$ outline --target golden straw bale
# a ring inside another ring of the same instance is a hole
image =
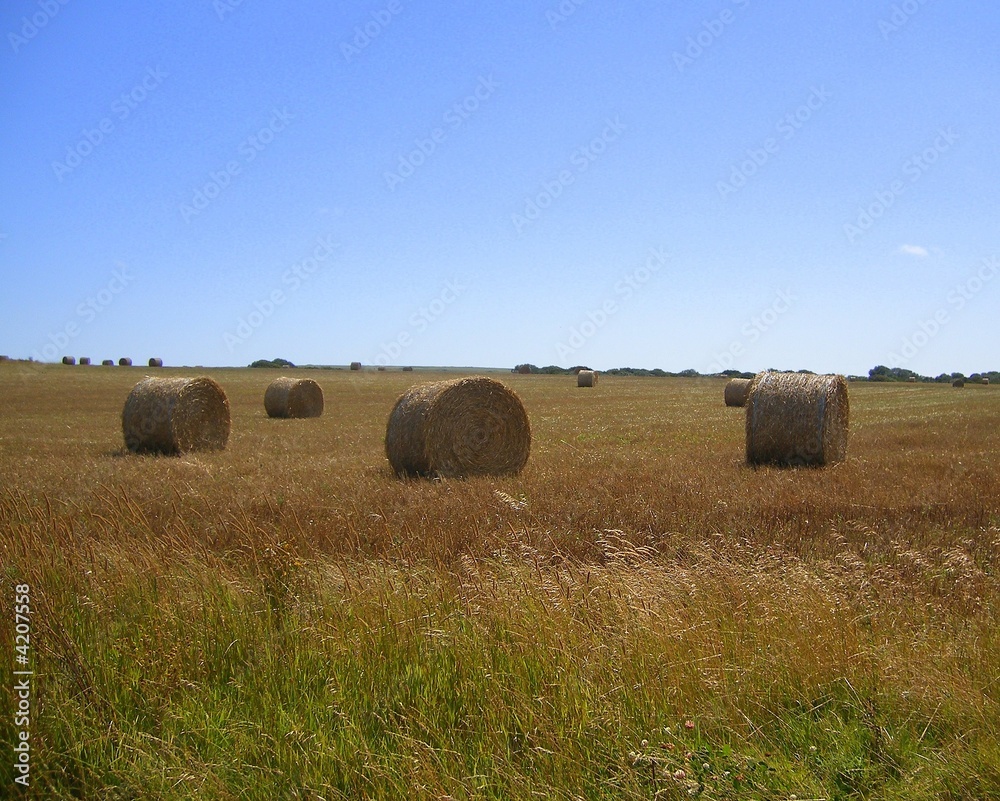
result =
[[[846,455],[849,415],[847,382],[843,376],[769,372],[757,374],[752,383],[746,404],[746,455],[749,465],[770,464],[791,466],[806,465],[820,466],[843,460]]]
[[[529,420],[519,397],[502,383],[487,377],[470,377],[453,380],[427,383],[412,387],[398,399],[388,419],[385,444],[386,453],[393,470],[400,475],[459,477],[478,475],[507,475],[519,473],[527,461],[530,449],[531,435]]]
[[[146,377],[134,386],[125,403],[122,414],[122,426],[125,443],[130,451],[173,454],[196,450],[219,450],[225,447],[230,432],[231,422],[229,402],[222,388],[210,377],[180,378]]]
[[[281,377],[271,382],[265,391],[264,404],[268,416],[276,418],[308,418],[321,416],[324,408],[324,397],[322,388],[313,379]]]
[[[724,399],[726,407],[744,407],[746,403],[752,381],[752,379],[732,378],[726,385],[724,391]]]

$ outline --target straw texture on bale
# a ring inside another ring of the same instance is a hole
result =
[[[577,387],[595,387],[598,382],[598,374],[596,371],[582,370],[577,373]]]
[[[733,378],[727,383],[724,390],[724,399],[726,407],[744,407],[746,403],[752,381],[752,379]]]
[[[312,379],[297,379],[281,376],[270,383],[265,392],[264,403],[268,416],[274,418],[308,418],[321,416],[324,408],[324,398],[322,388]]]
[[[172,454],[195,450],[219,450],[225,447],[230,432],[231,422],[229,402],[222,388],[211,377],[173,378],[147,377],[134,386],[125,403],[122,414],[122,426],[125,443],[129,450],[138,453],[148,452]]]
[[[151,367],[163,367],[163,362],[162,358],[153,357],[149,359],[148,366]]]
[[[412,387],[398,399],[388,419],[385,444],[386,453],[393,470],[399,475],[462,477],[478,475],[509,475],[518,473],[528,460],[531,438],[529,419],[519,397],[502,383],[488,377],[469,377],[454,380],[426,383]]]
[[[121,357],[118,362],[119,366],[132,366],[132,359],[128,357]]]
[[[79,362],[80,365],[90,365],[91,361],[90,357],[80,357]]]
[[[64,356],[62,359],[62,364],[67,365],[76,365],[76,358],[71,356]]]
[[[843,460],[846,455],[849,415],[849,402],[846,379],[839,375],[821,375],[769,372],[757,374],[751,384],[746,404],[746,460],[751,465],[768,464],[790,466],[805,465],[820,466]]]
[[[354,371],[358,371],[362,369],[362,366],[360,362],[352,362],[350,365],[350,370]]]
[[[952,382],[952,386],[958,388],[963,388],[965,385],[965,381],[962,379],[956,379]]]

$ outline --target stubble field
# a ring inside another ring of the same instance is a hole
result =
[[[1000,466],[1000,387],[852,383],[848,461],[828,469],[751,469],[744,465],[743,411],[722,406],[723,380],[603,377],[594,389],[577,388],[572,377],[497,375],[521,396],[533,427],[532,457],[517,478],[403,482],[391,474],[383,449],[386,419],[397,396],[413,383],[455,374],[294,371],[321,383],[327,410],[318,420],[270,420],[263,411],[263,392],[278,370],[162,370],[167,375],[212,375],[227,391],[234,421],[227,450],[174,457],[133,456],[124,451],[119,418],[125,397],[146,368],[0,366],[0,549],[3,583],[0,641],[14,658],[14,585],[30,585],[32,613],[31,797],[276,799],[435,798],[844,798],[1000,798]],[[0,694],[0,742],[14,742],[14,694]],[[0,768],[4,791],[13,786],[9,755]]]

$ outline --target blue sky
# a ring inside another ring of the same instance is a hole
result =
[[[855,373],[886,363],[930,374],[998,369],[1000,274],[1000,54],[1000,12],[985,0],[816,4],[730,0],[678,4],[587,0],[521,3],[300,2],[291,7],[254,0],[189,0],[159,7],[73,0],[11,1],[0,12],[3,127],[0,134],[0,267],[3,277],[0,353],[25,358],[160,356],[169,364],[238,365],[279,356],[297,363],[509,366],[516,363],[755,370],[771,367]]]

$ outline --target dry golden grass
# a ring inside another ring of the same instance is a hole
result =
[[[580,393],[561,376],[496,375],[520,395],[532,423],[532,456],[518,477],[400,481],[384,457],[385,424],[395,399],[411,384],[455,374],[310,371],[323,388],[328,412],[321,418],[275,422],[260,405],[261,392],[280,370],[207,370],[229,395],[233,429],[226,451],[171,457],[134,457],[123,448],[119,414],[135,374],[1,365],[0,544],[7,582],[30,582],[38,608],[38,656],[49,693],[40,722],[37,771],[51,787],[95,798],[108,780],[125,789],[149,783],[235,798],[250,780],[259,792],[314,797],[473,797],[481,784],[499,789],[483,797],[652,797],[656,791],[686,793],[697,775],[703,797],[784,796],[938,798],[983,797],[1000,788],[999,640],[995,620],[1000,596],[1000,388],[852,383],[848,459],[830,468],[788,470],[745,466],[743,414],[719,403],[725,381],[603,377],[601,393]],[[291,739],[244,744],[233,731],[189,737],[217,707],[236,658],[271,678],[270,687],[229,710],[234,727],[257,728],[274,692],[292,717],[270,723]],[[154,735],[167,745],[119,765],[102,729],[110,715],[136,755]],[[257,642],[277,665],[232,643]],[[329,733],[352,714],[351,736]],[[0,631],[7,643],[11,616],[4,613]],[[78,740],[92,743],[93,755],[81,757]],[[302,664],[284,679],[284,659]],[[70,760],[72,781],[57,766]]]

